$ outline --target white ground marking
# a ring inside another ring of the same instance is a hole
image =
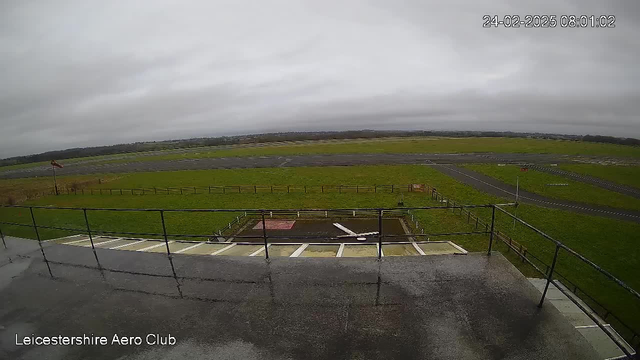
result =
[[[416,250],[417,250],[420,255],[426,255],[422,249],[414,242],[412,242],[412,244]]]
[[[230,245],[216,251],[210,254],[211,255],[217,255],[237,245],[237,243],[232,243],[234,244],[230,244]]]
[[[334,226],[340,229],[348,234],[353,236],[357,235],[357,234],[349,229],[338,223],[333,223]]]
[[[111,243],[119,240],[122,240],[122,238],[115,238],[117,239],[113,239],[105,241],[99,243],[95,243],[94,241],[94,246],[100,245],[103,244]],[[88,247],[91,246],[90,244],[88,245],[84,245]]]
[[[54,241],[58,241],[60,240],[73,238],[81,236],[86,236],[82,234],[75,234],[77,235],[65,236],[67,237],[58,238],[47,240],[41,241],[44,243]]]
[[[77,240],[64,243],[62,244],[66,245],[70,245],[84,241],[89,241],[89,240],[88,236],[86,239]]]
[[[450,244],[450,245],[454,247],[460,251],[464,254],[466,254],[469,252],[467,251],[461,247],[454,243],[450,241],[448,241],[446,242]]]
[[[338,253],[337,251],[336,257],[342,257],[342,256],[344,249],[345,245],[346,244],[342,243],[339,248]]]
[[[310,245],[308,244],[302,244],[295,252],[290,255],[290,257],[297,257]]]
[[[130,243],[121,245],[110,248],[108,249],[117,249],[129,246],[135,244],[137,244],[141,242],[145,242],[147,240],[136,241],[138,240],[131,240],[134,242]]]
[[[205,244],[206,243],[202,242],[195,245],[191,246],[190,246],[186,248],[179,250],[173,253],[180,253],[184,252],[188,250],[190,250]]]
[[[158,247],[166,245],[165,244],[165,242],[159,242],[161,243],[157,244],[140,249],[139,249],[135,251],[142,252],[153,249]],[[168,243],[170,244],[174,242],[175,241],[169,241]]]
[[[263,248],[262,246],[261,248],[249,255],[250,256],[255,256],[259,254],[265,250],[264,246]],[[267,247],[268,248],[272,245],[270,244],[268,244]]]

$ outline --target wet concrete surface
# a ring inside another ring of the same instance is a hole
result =
[[[605,217],[620,220],[630,221],[640,223],[640,211],[627,210],[558,199],[547,197],[520,189],[519,192],[519,202],[539,206],[564,210],[584,214]],[[503,198],[508,201],[515,201],[516,187],[505,183],[492,177],[479,173],[469,169],[452,165],[433,165],[435,169],[461,182],[469,185],[481,191]]]
[[[98,256],[103,267],[121,272],[106,271],[80,266],[52,264],[54,279],[50,278],[41,259],[31,253],[29,266],[9,279],[0,271],[0,278],[8,283],[0,291],[0,358],[9,359],[414,359],[598,359],[597,354],[553,306],[536,307],[540,294],[501,254],[482,254],[384,258],[380,261],[368,258],[310,259],[292,258],[275,258],[268,262],[261,258],[174,256],[176,282],[167,255],[99,249]],[[139,346],[15,346],[15,334],[26,336],[32,334],[39,336],[79,336],[86,334],[105,336],[111,341],[114,335],[146,337],[148,333],[175,336],[174,346],[154,346],[143,343]],[[91,249],[47,243],[45,250],[49,258],[68,263],[96,266]]]
[[[462,163],[508,163],[512,164],[527,163],[537,164],[566,163],[577,161],[594,161],[605,157],[585,156],[574,156],[554,154],[511,154],[481,153],[458,153],[454,154],[341,154],[319,155],[265,156],[244,157],[211,158],[159,161],[102,164],[81,163],[77,164],[70,163],[63,168],[55,170],[58,176],[68,175],[162,171],[251,168],[295,167],[371,165],[382,165],[423,164],[428,162],[441,164]],[[19,178],[39,176],[51,176],[51,166],[39,166],[30,168],[16,169],[0,172],[0,178]]]

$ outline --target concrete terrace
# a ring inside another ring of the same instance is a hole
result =
[[[7,238],[9,250],[3,250],[0,271],[0,358],[15,359],[431,359],[601,359],[590,345],[553,305],[537,309],[540,293],[500,253],[457,255],[370,258],[274,258],[268,262],[259,257],[173,255],[178,281],[174,279],[166,254],[97,248],[102,267],[113,271],[95,270],[95,258],[90,248],[46,243],[45,250],[50,260],[71,265],[51,264],[53,279],[49,275],[35,241]],[[15,347],[15,333],[23,334],[79,336],[83,334],[143,336],[149,333],[170,334],[178,340],[175,346],[157,347],[147,346]]]

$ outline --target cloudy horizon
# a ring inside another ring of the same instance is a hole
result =
[[[447,130],[508,131],[603,135],[640,138],[640,3],[634,1],[550,0],[515,6],[499,0],[474,1],[380,0],[337,1],[285,0],[259,2],[237,1],[124,1],[66,0],[52,2],[11,0],[0,3],[0,158],[71,148],[147,141],[285,131],[396,130]],[[484,14],[560,14],[616,15],[615,29],[534,29],[482,28]]]

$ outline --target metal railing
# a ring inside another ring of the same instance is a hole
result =
[[[93,239],[96,234],[114,235],[161,236],[165,244],[167,256],[174,276],[177,282],[177,277],[169,244],[169,237],[207,238],[212,235],[192,234],[173,234],[168,232],[165,220],[165,213],[242,213],[246,216],[259,216],[259,220],[262,224],[262,235],[265,259],[269,259],[269,244],[275,239],[308,239],[328,238],[328,236],[301,235],[287,236],[269,234],[266,224],[266,218],[275,215],[286,216],[303,213],[320,215],[335,214],[353,214],[357,212],[364,216],[370,216],[378,219],[377,247],[378,251],[377,258],[381,259],[384,245],[383,238],[403,237],[419,239],[431,236],[489,234],[487,255],[491,255],[494,239],[497,233],[495,226],[496,210],[504,214],[556,245],[552,262],[544,272],[529,257],[535,257],[530,253],[517,252],[522,258],[547,279],[538,307],[542,307],[549,287],[552,283],[589,316],[614,342],[630,359],[634,356],[617,337],[580,303],[567,294],[565,289],[553,280],[553,276],[559,274],[555,271],[560,250],[583,262],[602,274],[609,280],[632,295],[640,305],[640,294],[628,285],[584,256],[502,208],[513,204],[454,205],[449,200],[445,206],[411,207],[397,208],[358,208],[336,209],[139,209],[117,208],[88,208],[33,206],[2,206],[6,208],[18,208],[29,209],[31,224],[0,221],[4,225],[28,227],[33,228],[39,244],[39,248],[50,275],[54,277],[50,264],[44,249],[39,229],[48,229],[87,233],[96,262],[100,271],[112,271],[104,268],[100,263]],[[403,235],[384,234],[383,216],[396,216],[419,210],[447,210],[463,212],[482,208],[491,209],[491,224],[485,223],[485,231],[475,231],[451,233],[420,234],[414,233]],[[149,212],[158,213],[163,233],[110,231],[92,229],[88,214],[92,212]],[[38,225],[33,209],[53,210],[68,210],[82,212],[85,224],[85,228],[74,228]],[[635,340],[640,338],[634,329],[620,321],[625,326],[634,334],[630,339],[632,346],[637,346]],[[255,239],[257,235],[234,235],[234,238],[250,238]],[[0,228],[0,236],[6,249],[5,235]],[[431,195],[437,198],[441,196],[434,189]]]
[[[216,194],[239,193],[245,194],[254,193],[377,193],[428,192],[432,189],[425,184],[381,185],[350,185],[338,184],[336,185],[220,185],[198,186],[164,187],[117,188],[84,188],[80,189],[70,188],[60,189],[59,193],[62,195],[176,195],[199,194]],[[51,191],[48,195],[54,195],[55,191]]]

